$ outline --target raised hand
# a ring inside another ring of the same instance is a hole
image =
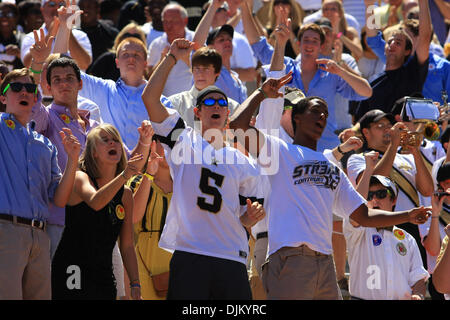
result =
[[[250,225],[254,225],[265,217],[265,211],[262,205],[258,202],[257,201],[253,202],[249,199],[247,198],[246,200],[247,204],[247,209],[246,213],[249,220]]]
[[[280,88],[290,82],[292,78],[292,71],[278,79],[270,78],[265,81],[261,87],[261,89],[267,98],[274,98],[283,97],[283,93],[278,91]]]
[[[58,17],[60,21],[61,24],[67,27],[67,29],[71,30],[74,25],[76,20],[83,12],[82,10],[76,10],[73,8],[78,8],[77,6],[77,2],[76,0],[72,0],[72,4],[69,0],[65,0],[66,5],[58,8]]]
[[[169,50],[169,53],[174,55],[177,60],[182,60],[188,64],[186,65],[189,65],[189,61],[190,53],[193,49],[195,44],[187,39],[179,38],[180,39],[175,39],[172,43]]]
[[[140,166],[138,166],[138,163],[143,159],[143,155],[141,154],[136,154],[128,160],[128,162],[123,174],[124,174],[124,177],[128,180],[133,176],[138,174]]]
[[[146,120],[145,120],[143,121],[142,121],[141,125],[138,129],[139,135],[140,135],[139,142],[140,143],[144,146],[150,146],[152,139],[152,138],[154,134],[154,130],[151,125],[150,121]]]
[[[366,165],[366,170],[368,170],[372,173],[376,165],[379,160],[379,152],[374,151],[370,151],[370,152],[364,154],[365,161]]]
[[[341,150],[345,153],[355,150],[356,150],[362,147],[363,143],[361,139],[355,136],[353,136],[346,140],[340,147]]]
[[[69,158],[70,158],[75,161],[78,161],[81,149],[81,145],[78,140],[72,133],[72,131],[68,128],[62,128],[62,131],[59,132],[64,148]]]
[[[54,36],[50,36],[47,41],[46,39],[43,28],[40,28],[38,34],[38,30],[33,30],[33,31],[35,42],[31,47],[30,49],[30,53],[32,57],[33,60],[39,64],[44,62],[50,54],[52,49],[52,45],[54,38]]]
[[[316,63],[318,64],[319,69],[326,71],[330,73],[339,75],[340,73],[343,69],[334,61],[329,59],[323,59],[325,58],[321,59],[316,59]]]
[[[278,24],[273,32],[273,34],[278,44],[285,45],[290,38],[291,34],[291,20],[290,18],[286,18],[282,17],[284,18],[280,18],[281,23]]]
[[[418,224],[422,224],[426,222],[431,215],[431,208],[426,208],[422,206],[423,207],[415,208],[409,211],[409,222],[411,223]]]
[[[146,172],[150,174],[151,175],[155,175],[157,172],[159,168],[159,163],[164,160],[164,158],[156,152],[156,141],[152,141],[151,146],[151,153],[148,161],[147,166]]]

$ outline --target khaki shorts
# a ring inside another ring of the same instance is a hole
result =
[[[0,300],[51,300],[51,281],[50,240],[46,232],[37,228],[25,225],[17,224],[8,221],[0,220]]]
[[[284,247],[272,254],[262,268],[262,276],[263,284],[269,300],[342,300],[342,296],[337,283],[334,263],[332,255],[325,255],[312,250],[303,244],[301,247]]]

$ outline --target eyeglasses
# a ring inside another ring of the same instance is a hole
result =
[[[392,128],[392,124],[390,123],[379,123],[372,126],[378,129],[384,130],[385,129],[390,129]]]
[[[371,201],[376,195],[377,199],[385,199],[389,193],[390,196],[390,193],[388,189],[379,189],[381,190],[373,191],[369,191],[368,196],[368,201]]]
[[[0,18],[6,17],[7,18],[13,18],[15,17],[15,13],[11,12],[6,12],[0,11]]]
[[[228,105],[228,101],[222,98],[216,99],[212,98],[208,98],[202,101],[202,103],[203,105],[208,106],[213,106],[217,103],[220,107],[227,107]]]
[[[32,93],[37,94],[37,84],[27,83],[13,82],[15,83],[9,83],[2,92],[3,96],[10,87],[12,91],[17,93],[21,91],[24,86],[25,88],[28,93]]]
[[[54,1],[49,1],[48,3],[50,7],[54,7],[58,5],[58,7],[65,6],[65,2],[61,2],[57,3]]]

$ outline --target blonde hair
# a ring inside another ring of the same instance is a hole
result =
[[[141,47],[141,49],[144,54],[144,58],[147,59],[147,49],[144,43],[140,39],[131,37],[129,37],[124,39],[119,43],[119,44],[116,50],[116,55],[117,59],[119,57],[119,53],[122,47],[127,44],[132,43],[133,43]]]
[[[291,26],[294,31],[297,27],[301,27],[304,16],[304,12],[302,8],[296,1],[292,0],[288,0],[290,4],[291,8],[290,12],[289,17],[291,20]],[[276,25],[276,16],[274,12],[274,0],[271,0],[270,5],[269,3],[268,18],[268,22],[266,26],[267,29],[271,29],[272,31],[275,29]]]
[[[338,11],[341,17],[339,23],[339,31],[344,33],[343,34],[345,35],[347,31],[348,27],[347,21],[346,21],[344,8],[341,0],[324,0],[322,4],[322,9],[325,2],[328,3],[336,4],[338,8]]]
[[[114,139],[119,141],[122,147],[121,158],[116,168],[116,176],[125,169],[127,162],[127,158],[125,149],[120,135],[116,128],[112,125],[107,123],[103,123],[96,127],[91,130],[87,136],[85,148],[80,158],[79,163],[79,167],[83,172],[87,173],[90,178],[100,178],[101,174],[98,167],[95,155],[97,148],[97,142],[101,140],[100,132],[103,132],[110,136]]]
[[[140,39],[145,45],[146,41],[146,37],[145,33],[139,25],[134,22],[130,22],[132,23],[127,24],[117,35],[114,41],[114,44],[112,50],[114,52],[116,52],[119,45],[123,40],[128,38],[127,34],[128,32],[129,34],[132,29],[136,29],[137,35],[140,36],[136,39]]]

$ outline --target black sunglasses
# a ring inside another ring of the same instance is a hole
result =
[[[211,98],[206,98],[206,99],[202,101],[202,104],[206,106],[214,106],[216,102],[217,102],[220,107],[227,107],[228,105],[228,101],[222,98],[217,99]]]
[[[14,83],[9,83],[5,88],[3,92],[3,96],[10,87],[12,91],[17,93],[21,91],[24,86],[25,88],[28,93],[32,93],[37,94],[37,85],[32,83],[28,83],[12,82]]]
[[[11,12],[6,12],[0,11],[0,18],[4,18],[2,17],[9,18],[13,18],[15,17],[15,13]]]
[[[141,39],[140,35],[138,34],[127,33],[129,32],[125,33],[122,36],[122,40],[126,38],[133,37],[139,39]]]
[[[388,194],[390,194],[389,190],[387,189],[380,189],[382,190],[373,191],[369,191],[368,196],[368,201],[371,201],[375,195],[378,199],[384,199],[386,198]]]

